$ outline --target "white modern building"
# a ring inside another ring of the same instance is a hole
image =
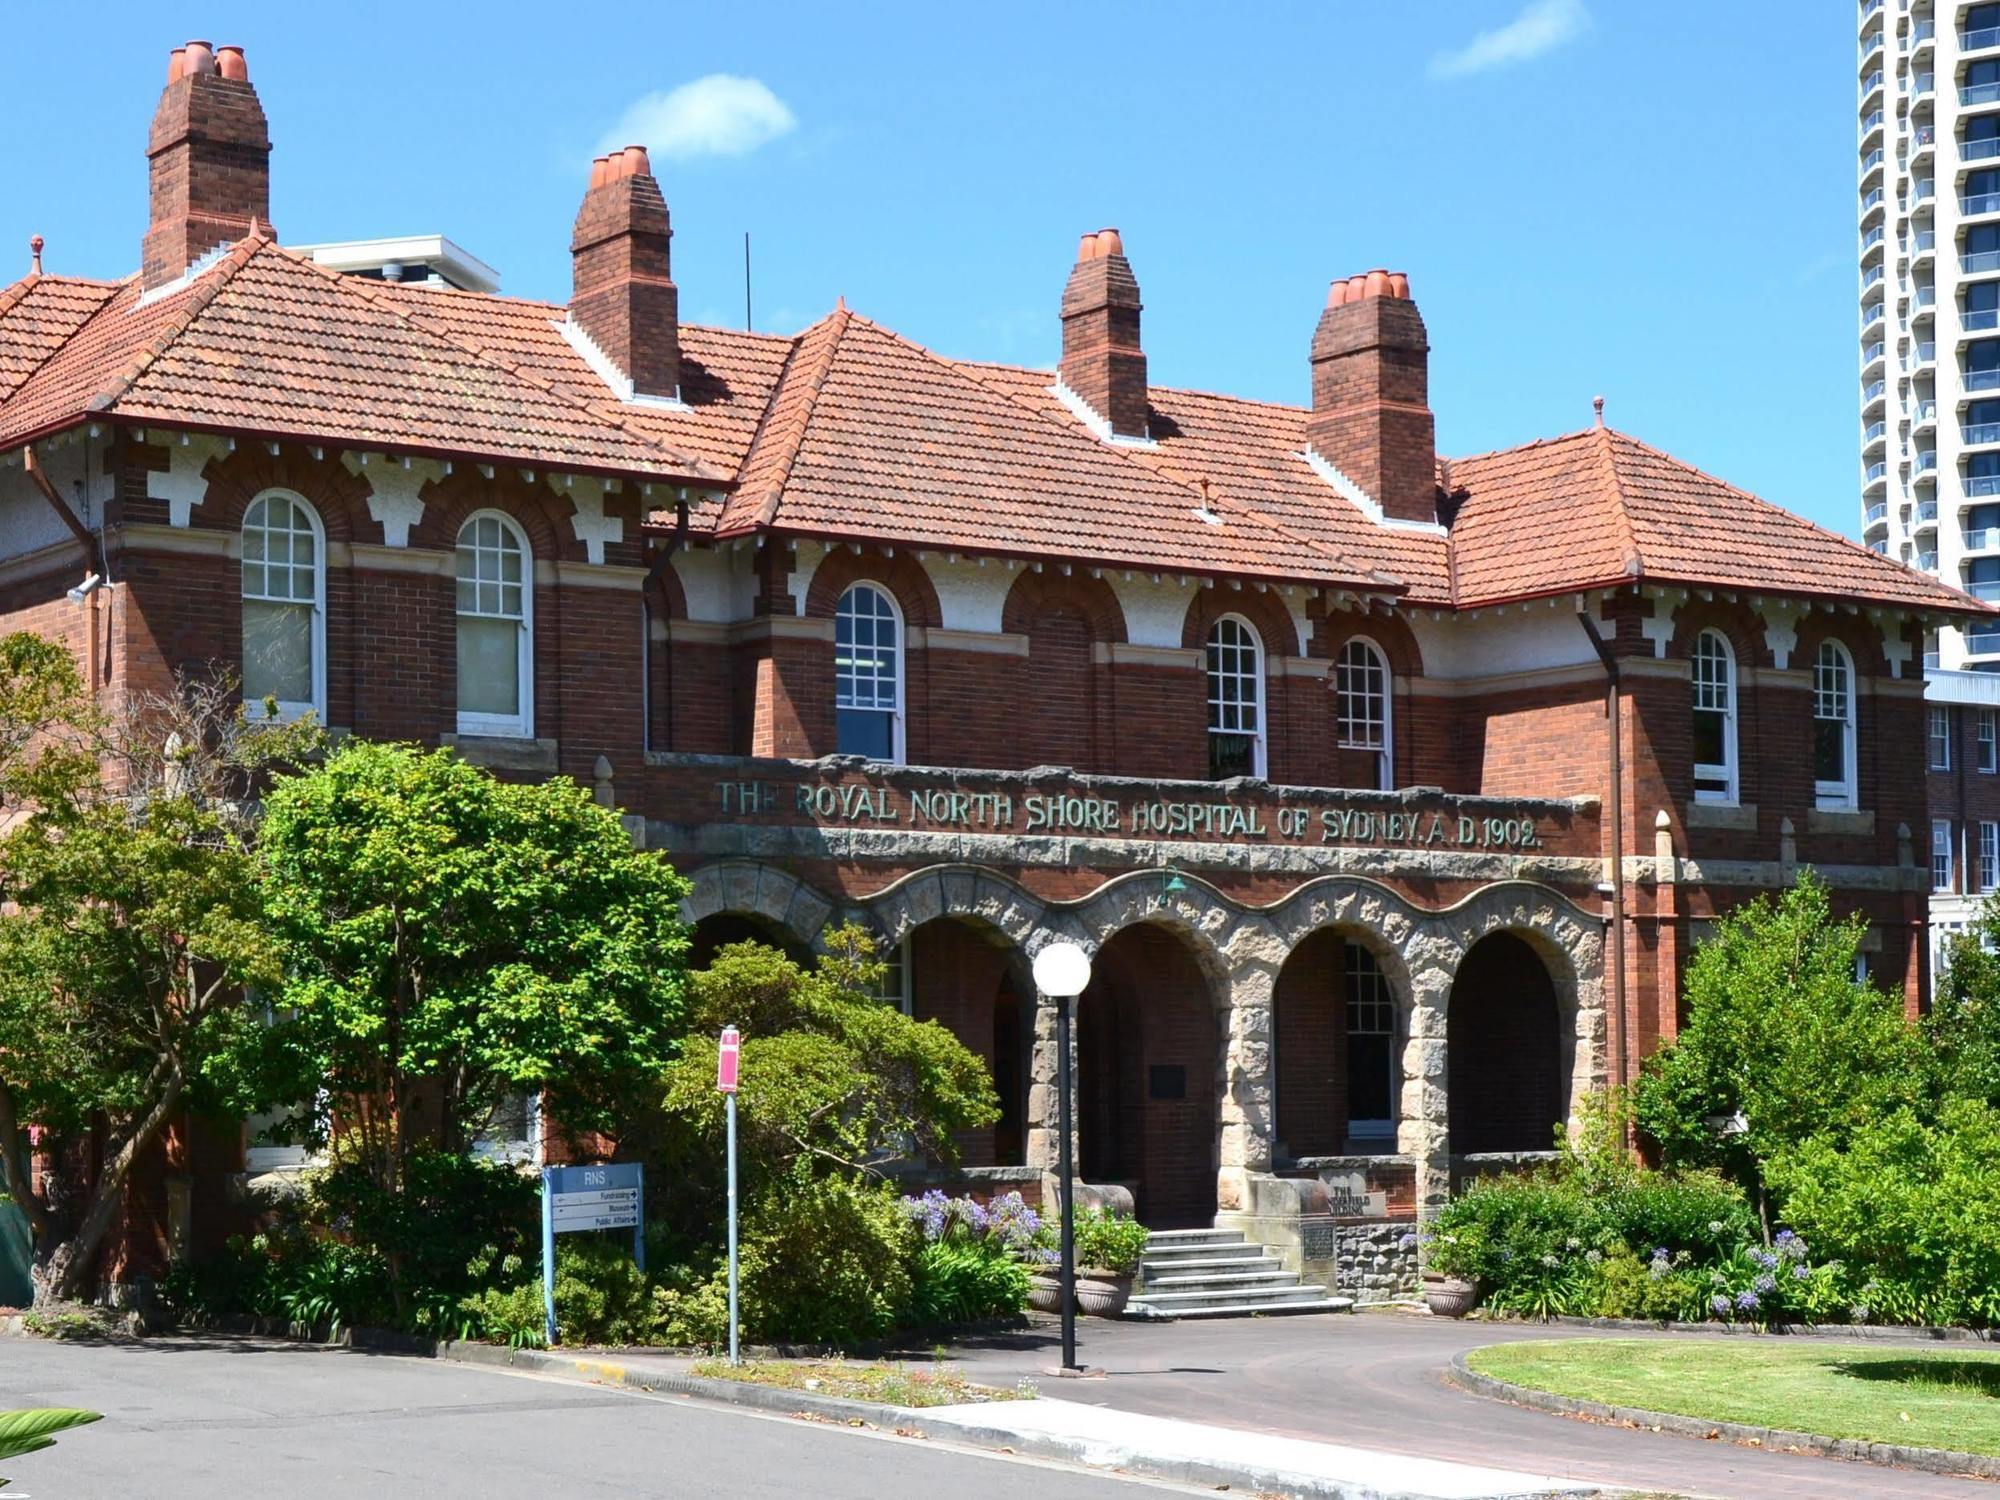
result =
[[[1982,597],[2000,597],[2000,3],[1952,4],[1928,0],[1860,0],[1859,147],[1861,466],[1865,544]],[[2000,625],[1989,631],[1946,629],[1932,645],[1931,669],[2000,671]]]

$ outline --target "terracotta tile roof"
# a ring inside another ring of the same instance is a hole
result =
[[[1447,463],[1448,485],[1464,492],[1451,532],[1457,604],[1462,607],[1644,580],[1692,586],[1850,599],[1869,603],[1939,611],[1991,612],[1969,596],[1724,482],[1612,428],[1595,428],[1518,448]]]
[[[1966,596],[1610,430],[1599,429],[1438,465],[1441,489],[1459,494],[1450,532],[1378,522],[1338,491],[1304,459],[1306,413],[1301,408],[1183,390],[1151,390],[1151,444],[1104,443],[1055,393],[1050,372],[940,357],[843,308],[793,338],[684,325],[681,407],[618,402],[561,331],[567,309],[556,303],[343,277],[257,236],[169,293],[142,300],[137,286],[37,275],[0,292],[0,447],[92,416],[417,451],[736,488],[723,505],[698,508],[696,527],[727,535],[757,529],[957,550],[1058,557],[1148,570],[1248,575],[1400,595],[1415,604],[1463,607],[1649,579],[1701,587],[1849,598],[1928,611],[1986,611]]]
[[[0,405],[0,445],[83,415],[385,447],[652,477],[722,482],[723,475],[634,427],[599,382],[596,404],[564,391],[532,368],[462,344],[408,316],[402,297],[357,278],[339,276],[261,238],[252,236],[179,289],[147,301],[128,282]]]
[[[39,275],[31,276],[0,293],[0,401],[4,401],[118,291],[118,284]]]
[[[1072,416],[1021,396],[1020,381],[994,367],[952,362],[901,338],[860,316],[842,311],[803,334],[745,474],[744,494],[724,513],[724,529],[766,524],[791,532],[1041,556],[1156,570],[1240,574],[1398,593],[1399,585],[1353,563],[1329,543],[1292,532],[1275,520],[1216,493],[1203,520],[1201,490],[1126,448],[1101,442]]]

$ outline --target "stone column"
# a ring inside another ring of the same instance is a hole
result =
[[[1038,993],[1034,995],[1033,1038],[1029,1062],[1029,1088],[1026,1115],[1025,1165],[1041,1170],[1043,1181],[1043,1202],[1053,1208],[1058,1193],[1059,1129],[1058,1059],[1057,1036],[1058,1020],[1057,1001]],[[1072,1087],[1076,1086],[1076,1012],[1073,1007],[1071,1043]],[[1077,1151],[1080,1133],[1074,1118],[1076,1099],[1072,1097],[1072,1152]],[[1074,1008],[1080,1006],[1081,999],[1070,1002]]]
[[[1451,1155],[1448,1120],[1448,1079],[1447,1014],[1452,979],[1460,956],[1450,943],[1434,939],[1412,942],[1405,951],[1413,990],[1408,998],[1409,1034],[1405,1049],[1397,1152],[1414,1159],[1416,1205],[1420,1217],[1427,1217],[1444,1206],[1450,1195]]]
[[[1255,1204],[1249,1179],[1272,1171],[1275,1092],[1273,1072],[1273,1003],[1276,974],[1284,956],[1282,945],[1270,936],[1247,931],[1229,946],[1223,1009],[1220,1016],[1221,1078],[1218,1093],[1218,1212],[1253,1212]]]

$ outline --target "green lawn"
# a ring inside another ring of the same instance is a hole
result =
[[[1550,1340],[1493,1345],[1470,1352],[1468,1364],[1483,1375],[1560,1395],[1711,1420],[1766,1426],[1813,1434],[2000,1455],[2000,1353],[1966,1345],[1947,1349],[1886,1348],[1811,1340],[1731,1340]]]

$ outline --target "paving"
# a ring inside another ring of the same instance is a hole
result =
[[[1411,1314],[1363,1312],[1338,1318],[1229,1319],[1165,1324],[1081,1321],[1079,1358],[1106,1371],[1103,1380],[1056,1383],[1040,1373],[1056,1362],[1057,1339],[1050,1329],[979,1339],[953,1349],[952,1357],[970,1379],[998,1386],[1036,1377],[1045,1393],[1126,1411],[1385,1452],[1534,1472],[1565,1480],[1736,1500],[1994,1500],[2000,1493],[1991,1483],[1603,1425],[1518,1407],[1459,1390],[1444,1378],[1453,1355],[1481,1345],[1522,1338],[1606,1337],[1602,1329],[1462,1322]],[[1621,1332],[1617,1337],[1705,1337]]]
[[[158,1339],[135,1345],[62,1344],[0,1338],[0,1409],[31,1405],[83,1405],[105,1412],[105,1421],[59,1435],[55,1448],[0,1462],[7,1500],[303,1500],[320,1497],[420,1495],[425,1500],[490,1500],[503,1495],[571,1500],[656,1500],[662,1496],[754,1497],[758,1500],[881,1500],[885,1497],[950,1495],[953,1500],[1136,1500],[1135,1491],[1189,1495],[1189,1489],[1117,1479],[1077,1469],[671,1398],[649,1397],[453,1364],[251,1339]]]

